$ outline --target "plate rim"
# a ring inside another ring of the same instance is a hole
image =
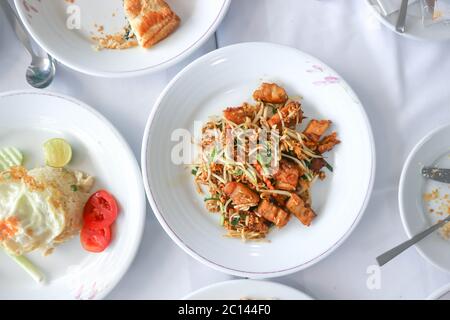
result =
[[[342,83],[347,86],[349,91],[359,103],[359,109],[366,125],[370,142],[372,167],[371,168],[370,178],[363,203],[356,217],[349,229],[330,247],[324,252],[309,261],[296,266],[285,269],[272,271],[260,272],[241,270],[230,268],[209,260],[196,252],[184,243],[182,239],[175,234],[163,217],[156,202],[153,197],[148,177],[149,168],[147,168],[147,153],[149,152],[148,143],[150,138],[149,134],[151,129],[153,120],[159,108],[161,102],[177,81],[192,69],[210,58],[220,54],[226,50],[232,50],[240,47],[245,48],[249,46],[260,45],[299,53],[313,60],[321,63],[331,71],[338,75],[333,69],[319,59],[293,47],[267,42],[244,42],[223,47],[215,50],[193,61],[179,72],[169,83],[161,93],[153,106],[152,110],[146,124],[142,143],[141,160],[141,169],[147,198],[151,206],[152,210],[158,221],[166,232],[176,244],[192,257],[198,261],[216,270],[236,276],[257,279],[269,278],[282,276],[302,270],[313,265],[326,257],[333,252],[348,238],[360,221],[365,211],[370,200],[374,184],[376,168],[376,158],[375,143],[371,124],[366,112],[361,102],[353,90],[343,78]]]
[[[29,89],[27,90],[15,90],[0,92],[0,99],[7,97],[22,95],[34,95],[49,96],[53,98],[62,99],[70,102],[87,111],[104,123],[124,149],[127,155],[134,164],[133,167],[134,175],[141,176],[141,173],[137,159],[128,143],[122,135],[110,121],[98,111],[89,105],[73,97],[66,95],[46,90],[42,91],[38,90]],[[140,198],[139,205],[142,213],[135,218],[141,220],[140,227],[136,232],[136,244],[134,249],[129,255],[128,261],[123,264],[121,269],[113,281],[111,281],[109,286],[95,296],[94,300],[103,300],[117,285],[121,281],[128,271],[135,259],[141,244],[143,235],[146,217],[146,203],[144,191],[142,187],[142,181],[138,179],[140,193],[137,197]]]
[[[441,297],[449,293],[450,293],[450,283],[447,283],[447,284],[440,287],[429,295],[426,300],[440,300]]]
[[[242,284],[248,283],[252,283],[267,284],[274,285],[288,289],[297,291],[299,294],[304,295],[305,300],[314,300],[314,298],[302,291],[293,287],[280,283],[272,281],[263,280],[245,279],[233,279],[231,280],[227,280],[210,284],[193,291],[186,295],[181,298],[181,300],[191,300],[192,296],[206,292],[212,289],[219,288],[219,287],[233,283]]]
[[[411,231],[407,222],[407,220],[404,206],[405,200],[405,185],[406,175],[412,162],[413,158],[420,150],[426,142],[430,140],[435,135],[441,131],[445,130],[450,128],[450,123],[439,126],[429,132],[419,140],[410,152],[407,157],[401,173],[399,185],[398,198],[398,203],[400,215],[404,231],[409,238],[413,237],[414,235]],[[435,267],[445,272],[450,273],[450,266],[447,267],[440,264],[429,257],[427,253],[419,246],[417,244],[413,245],[421,257]]]
[[[433,39],[425,37],[421,37],[412,33],[407,32],[401,33],[396,30],[395,26],[388,21],[382,14],[375,9],[375,5],[373,4],[372,0],[364,0],[371,9],[379,21],[386,27],[396,34],[405,38],[416,41],[423,42],[434,42],[439,43],[443,42],[444,43],[450,41],[450,33],[448,37],[448,38],[437,39]]]
[[[168,68],[187,58],[206,42],[217,29],[223,20],[228,11],[231,1],[232,0],[221,0],[223,3],[221,9],[211,25],[207,29],[197,40],[181,52],[169,59],[154,65],[147,67],[133,70],[121,71],[105,71],[87,68],[79,63],[74,63],[63,58],[59,55],[55,53],[53,49],[46,45],[44,40],[35,32],[28,20],[25,12],[21,11],[19,3],[22,0],[14,0],[15,7],[21,21],[30,35],[36,43],[53,57],[57,61],[75,71],[93,76],[108,78],[124,78],[137,76],[154,73]]]

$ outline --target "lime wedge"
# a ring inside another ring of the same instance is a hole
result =
[[[0,150],[0,171],[4,171],[13,166],[18,166],[22,165],[23,161],[23,154],[17,149],[13,147],[5,147]]]
[[[43,147],[44,147],[45,160],[47,165],[53,167],[57,168],[61,168],[68,164],[71,160],[72,156],[72,149],[69,143],[63,139],[59,138],[51,139],[44,143]]]

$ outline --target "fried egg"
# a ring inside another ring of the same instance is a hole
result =
[[[79,233],[82,226],[82,217],[84,205],[89,197],[89,192],[93,184],[93,178],[83,173],[66,169],[46,167],[33,169],[28,172],[24,167],[14,167],[0,173],[0,245],[13,255],[21,255],[38,249],[43,250],[44,254],[50,254],[54,247]]]

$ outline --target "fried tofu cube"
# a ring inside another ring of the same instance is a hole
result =
[[[265,219],[273,223],[278,227],[280,228],[286,225],[289,219],[289,214],[269,201],[264,199],[260,203],[256,211],[256,213]]]
[[[325,137],[319,142],[318,151],[322,154],[329,151],[333,149],[334,146],[340,143],[340,140],[337,139],[337,134],[338,133],[334,132],[333,133]]]
[[[284,159],[280,160],[278,171],[273,175],[276,182],[274,186],[278,189],[292,191],[296,190],[297,185],[300,174],[300,169],[298,165],[291,161]]]
[[[296,216],[301,222],[303,224],[306,226],[310,226],[312,221],[316,216],[315,212],[308,206],[305,203],[297,194],[293,193],[292,194],[289,200],[287,201],[286,206],[289,212]]]
[[[248,228],[254,231],[261,233],[268,233],[269,229],[269,228],[265,219],[252,212],[248,215]]]
[[[245,185],[241,183],[235,182],[230,182],[225,185],[224,190],[225,194],[231,198],[234,205],[247,205],[252,206],[257,205],[260,199],[258,194],[253,191]]]
[[[319,141],[321,136],[327,131],[331,124],[331,120],[318,120],[312,119],[309,123],[305,130],[304,129],[304,134],[310,139],[316,142],[318,142]]]
[[[223,113],[224,117],[228,120],[238,125],[243,123],[245,122],[247,117],[249,118],[253,118],[254,116],[254,109],[253,107],[246,104],[242,105],[244,106],[234,107],[230,107],[224,110]]]

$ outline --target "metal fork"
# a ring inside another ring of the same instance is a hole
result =
[[[438,223],[435,224],[429,228],[410,239],[379,256],[376,259],[379,266],[382,266],[403,252],[410,247],[423,239],[446,224],[448,222],[450,222],[450,214],[448,217]]]

